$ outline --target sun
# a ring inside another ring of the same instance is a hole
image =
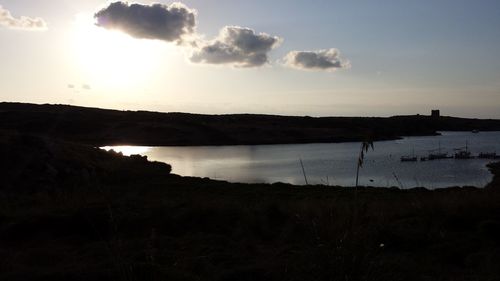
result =
[[[82,14],[78,14],[75,20],[74,29],[74,47],[75,57],[81,70],[87,79],[91,80],[92,83],[101,85],[108,88],[127,88],[139,86],[147,82],[150,75],[158,68],[160,55],[159,52],[161,42],[150,40],[142,40],[133,38],[124,33],[117,31],[111,31],[96,26],[92,15]]]

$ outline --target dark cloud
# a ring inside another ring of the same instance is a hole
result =
[[[46,22],[40,18],[33,18],[22,16],[18,18],[14,18],[9,11],[5,9],[0,5],[0,26],[3,26],[14,29],[35,30],[46,30],[47,26]]]
[[[181,42],[183,36],[194,33],[196,25],[196,12],[181,3],[174,3],[170,5],[156,4],[149,5],[135,4],[130,4],[126,2],[115,2],[93,15],[97,21],[95,25],[108,29],[120,30],[136,38],[147,39],[155,39],[173,42]]]
[[[333,70],[350,67],[350,63],[347,61],[342,59],[338,50],[333,48],[332,49],[313,51],[293,51],[289,53],[285,57],[285,65],[298,69],[307,70]]]
[[[219,64],[228,64],[239,67],[255,67],[265,65],[268,61],[268,53],[280,44],[281,39],[264,33],[256,34],[254,30],[247,28],[232,26],[226,26],[220,32],[217,38],[211,41],[201,43],[194,51],[190,59],[191,61],[196,63]]]

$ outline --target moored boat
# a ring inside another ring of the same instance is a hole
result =
[[[442,153],[441,150],[441,142],[439,142],[439,144],[438,149],[432,150],[429,151],[432,152],[428,154],[427,159],[428,160],[433,160],[446,159],[453,158],[447,154],[449,153]],[[437,151],[437,153],[435,152],[433,151]]]
[[[432,153],[430,154],[429,154],[427,158],[429,159],[427,160],[432,160],[445,159],[452,158],[446,153]]]
[[[498,156],[497,157],[496,152],[484,153],[486,152],[481,152],[480,154],[479,152],[478,158],[485,159],[496,159]]]
[[[415,152],[413,148],[412,156],[408,155],[401,156],[400,160],[402,161],[400,162],[414,162],[418,161],[418,159],[416,155],[415,157]]]
[[[456,152],[454,156],[455,159],[470,159],[474,158],[471,154],[471,152],[465,150],[461,150],[461,151]]]
[[[419,159],[415,156],[403,156],[399,159],[401,159],[401,162],[415,162]]]
[[[474,158],[471,154],[471,153],[468,149],[468,143],[466,140],[466,146],[463,148],[454,149],[457,151],[454,156],[455,159],[470,159]]]

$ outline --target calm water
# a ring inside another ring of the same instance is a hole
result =
[[[281,145],[176,147],[142,147],[136,146],[104,147],[128,154],[138,154],[147,155],[148,159],[170,163],[174,173],[186,176],[206,177],[231,181],[248,183],[263,182],[269,183],[282,182],[297,184],[305,183],[300,161],[302,159],[309,184],[321,184],[353,186],[355,182],[356,165],[361,143],[341,143],[337,144],[305,144]],[[405,188],[420,186],[431,188],[468,185],[482,187],[490,181],[492,176],[485,165],[493,160],[480,159],[464,160],[449,159],[421,162],[400,162],[401,155],[409,155],[426,156],[430,150],[437,149],[440,145],[442,152],[454,153],[454,148],[464,147],[468,143],[469,150],[475,155],[481,152],[496,152],[500,154],[500,132],[481,132],[477,134],[466,132],[442,132],[442,136],[426,137],[409,137],[401,140],[376,142],[374,151],[369,151],[365,159],[365,163],[360,172],[360,184],[385,187],[398,186]]]

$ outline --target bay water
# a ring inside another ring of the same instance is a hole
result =
[[[306,177],[309,184],[353,186],[355,182],[357,162],[361,144],[357,142],[344,143],[261,145],[172,147],[116,146],[103,147],[103,149],[112,149],[126,155],[139,154],[148,156],[149,160],[165,162],[172,165],[173,173],[185,176],[205,177],[233,182],[256,183],[269,183],[280,182],[303,185]],[[420,158],[439,151],[453,155],[457,150],[466,148],[474,155],[484,152],[496,152],[500,154],[500,132],[441,132],[440,136],[407,137],[397,140],[374,142],[374,149],[366,153],[364,164],[360,171],[360,185],[384,187],[396,186],[401,188],[424,187],[432,189],[453,186],[470,186],[483,187],[493,178],[487,168],[486,164],[495,160],[483,159],[446,159],[430,161],[401,162],[401,156],[416,156]]]

